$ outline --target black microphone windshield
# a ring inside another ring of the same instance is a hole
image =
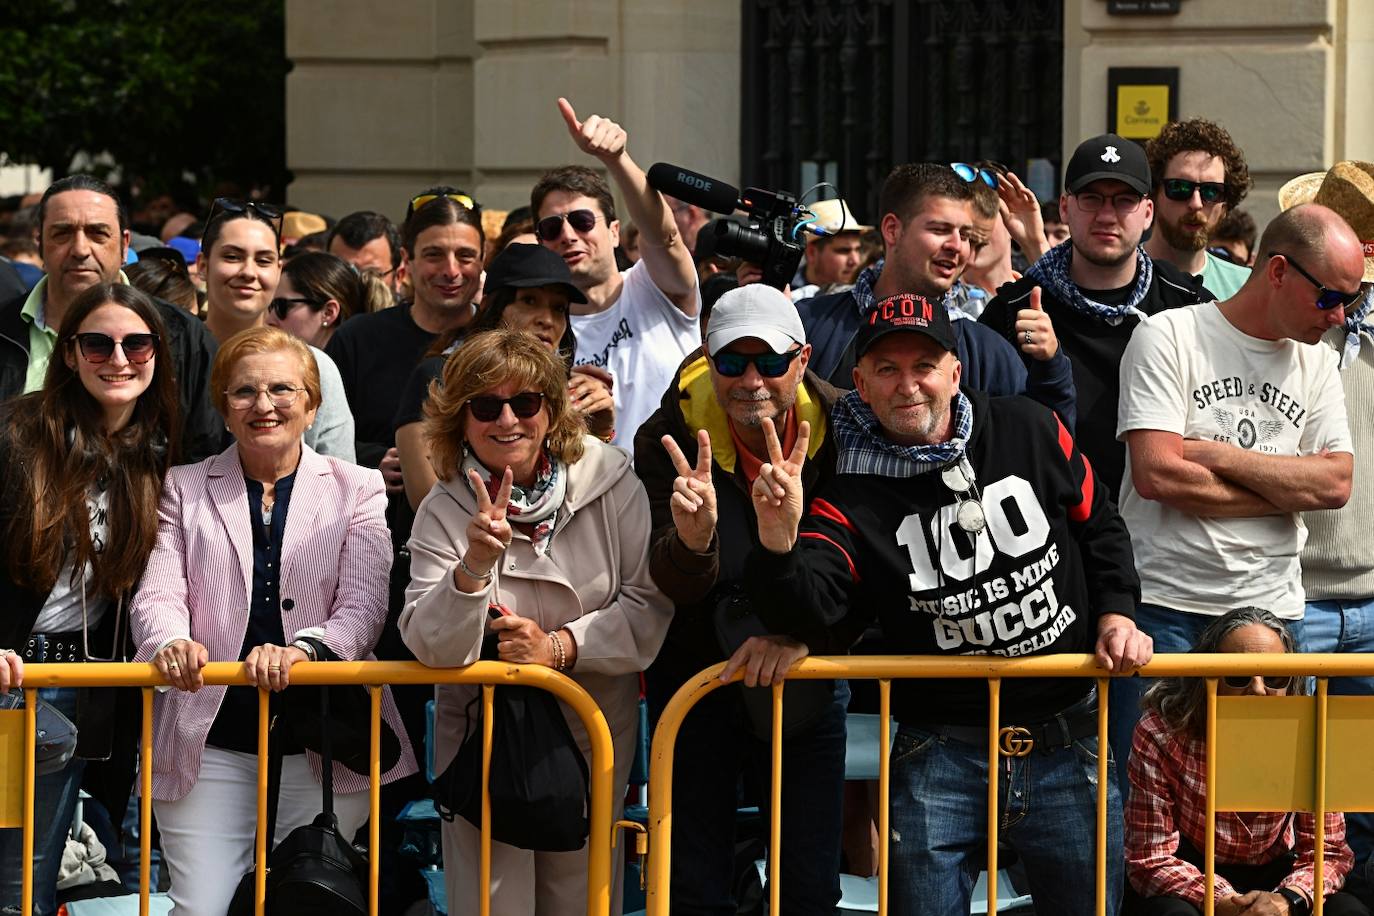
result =
[[[739,201],[739,189],[723,182],[668,163],[658,162],[649,167],[647,175],[649,185],[661,192],[715,213],[730,214],[737,209]]]

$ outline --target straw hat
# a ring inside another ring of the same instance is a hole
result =
[[[854,231],[866,231],[872,228],[857,221],[847,204],[841,198],[818,201],[807,206],[816,218],[814,225],[830,234]]]
[[[1280,189],[1278,195],[1281,208],[1285,210],[1303,203],[1317,203],[1332,209],[1348,222],[1363,246],[1365,257],[1364,282],[1374,282],[1374,163],[1349,160],[1336,163],[1329,171],[1304,174],[1285,183]]]

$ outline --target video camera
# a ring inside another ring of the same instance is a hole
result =
[[[793,280],[804,251],[804,243],[798,239],[799,227],[814,215],[803,206],[799,206],[796,197],[788,193],[748,187],[742,194],[733,186],[674,165],[660,162],[648,169],[648,183],[656,190],[715,213],[729,215],[740,209],[747,212],[747,224],[730,221],[718,221],[713,224],[716,235],[716,253],[761,265],[763,282],[780,290]],[[818,235],[827,233],[812,229]]]

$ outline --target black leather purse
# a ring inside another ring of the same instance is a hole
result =
[[[333,759],[329,727],[320,728],[323,810],[311,824],[298,827],[268,853],[265,912],[270,916],[368,916],[367,877],[367,860],[340,831],[333,809]],[[269,735],[269,786],[267,837],[272,838],[275,833],[282,760],[279,745],[274,747]],[[256,864],[242,877],[231,902],[227,916],[253,916]],[[319,691],[321,723],[328,723],[330,691]]]

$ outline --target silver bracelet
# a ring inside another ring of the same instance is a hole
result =
[[[318,660],[314,647],[309,642],[304,639],[300,639],[292,642],[290,647],[295,647],[304,653],[307,657],[308,661],[314,662]]]
[[[489,582],[493,577],[493,571],[490,570],[484,574],[479,574],[468,566],[464,555],[458,561],[458,568],[467,576],[475,581],[484,582]]]

